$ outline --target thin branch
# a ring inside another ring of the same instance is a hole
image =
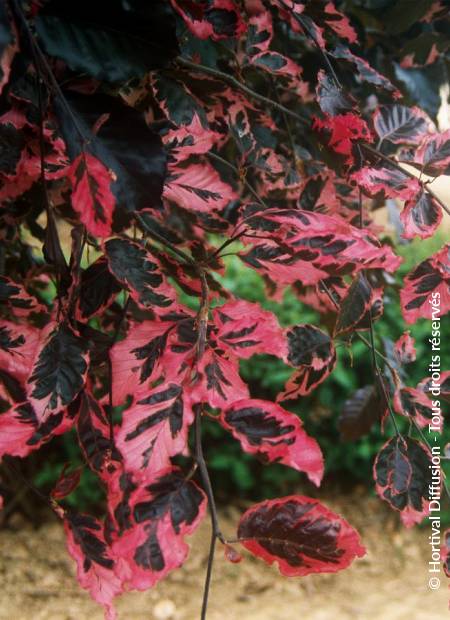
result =
[[[197,268],[197,263],[187,254],[183,251],[178,248],[173,244],[167,240],[161,235],[155,231],[150,228],[142,217],[140,213],[134,212],[134,217],[139,221],[140,225],[144,228],[146,232],[153,240],[157,241],[163,245],[171,251],[188,264]]]
[[[206,620],[207,609],[210,589],[211,587],[211,582],[214,559],[216,545],[217,541],[217,536],[212,529],[208,557],[207,569],[204,584],[203,595],[201,613],[201,620]]]
[[[191,70],[204,73],[210,75],[228,83],[252,98],[268,105],[291,116],[304,125],[309,123],[305,118],[281,104],[251,89],[231,75],[204,65],[192,62],[180,56],[176,60],[177,64]]]
[[[207,497],[211,516],[212,529],[215,536],[217,538],[222,542],[225,540],[221,531],[219,523],[218,514],[211,483],[203,451],[201,436],[201,429],[202,411],[200,406],[196,407],[195,421],[195,425],[194,429],[195,433],[195,455],[199,470]]]
[[[376,355],[380,356],[385,362],[394,377],[395,371],[385,356],[381,354],[375,346],[373,329],[372,316],[370,311],[369,313],[370,329],[370,342],[363,336],[359,332],[355,332],[357,337],[368,347],[371,352],[372,360],[372,365],[377,378],[378,383],[377,387],[381,389],[395,429],[398,436],[401,436],[397,424],[394,413],[391,406],[390,399],[387,393],[382,375],[377,363]],[[324,281],[319,282],[323,287],[327,295],[336,308],[339,308],[339,304],[334,298],[331,292],[326,285]]]
[[[370,308],[369,310],[370,338],[372,357],[372,361],[373,367],[377,377],[377,386],[378,390],[382,389],[381,390],[383,396],[391,418],[397,436],[400,437],[402,436],[399,430],[395,416],[395,414],[392,408],[389,395],[388,395],[382,374],[378,365],[375,353],[374,332],[373,328],[372,313]]]
[[[26,486],[30,490],[44,503],[52,510],[52,512],[56,513],[58,517],[62,518],[64,514],[64,509],[54,500],[42,492],[30,481],[26,478],[18,468],[13,463],[11,457],[7,456],[3,461],[3,465],[7,467],[13,473],[15,478],[19,478]]]
[[[413,173],[404,168],[397,162],[376,149],[367,144],[361,143],[360,147],[373,156],[377,157],[387,164],[391,166],[400,171],[407,176],[412,179],[414,179],[419,182],[423,189],[429,193],[429,194],[449,216],[450,214],[450,208],[446,206],[444,202],[431,190],[426,182],[422,181],[416,177]]]
[[[246,179],[242,177],[237,167],[220,156],[215,153],[211,152],[206,152],[207,156],[221,163],[226,166],[234,172],[257,201],[261,204],[266,208],[268,208],[268,206],[260,197],[258,193]]]
[[[204,489],[207,497],[211,520],[211,537],[208,556],[208,561],[203,593],[201,616],[201,620],[206,620],[207,607],[210,589],[213,566],[216,545],[217,539],[224,543],[226,542],[220,529],[216,505],[211,483],[205,459],[204,458],[201,436],[201,427],[202,411],[200,406],[197,405],[195,415],[195,455]]]

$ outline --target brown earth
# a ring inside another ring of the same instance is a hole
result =
[[[440,590],[431,591],[428,586],[427,563],[429,559],[428,528],[407,530],[398,524],[398,517],[376,498],[368,498],[363,492],[324,501],[327,505],[344,516],[359,530],[369,553],[345,571],[334,575],[312,575],[302,579],[281,577],[276,569],[248,556],[238,565],[227,563],[219,547],[215,565],[208,620],[442,620],[448,618],[448,584],[443,574]],[[2,588],[0,620],[102,620],[102,610],[78,587],[74,578],[74,564],[66,552],[62,529],[58,523],[49,523],[36,530],[13,521],[9,529],[0,531],[0,576]],[[209,525],[206,521],[191,540],[192,555],[183,568],[173,573],[162,583],[148,592],[126,594],[117,601],[120,620],[198,620],[209,537]],[[222,514],[223,528],[226,534],[233,535],[233,525],[239,517],[239,509],[232,508]]]

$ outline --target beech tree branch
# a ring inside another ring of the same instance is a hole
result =
[[[140,213],[136,211],[133,215],[148,235],[154,240],[158,242],[180,258],[186,263],[192,266],[197,269],[198,266],[194,259],[182,250],[181,250],[161,235],[149,227]]]
[[[246,94],[253,99],[257,100],[291,116],[301,123],[309,125],[309,121],[283,105],[251,89],[232,75],[228,74],[216,69],[200,64],[192,62],[180,56],[178,56],[176,60],[177,64],[185,68],[190,70],[207,74],[217,78],[227,83]]]

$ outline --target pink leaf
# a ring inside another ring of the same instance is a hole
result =
[[[416,350],[414,345],[415,343],[414,338],[412,338],[409,331],[407,331],[395,342],[394,346],[394,350],[397,357],[400,363],[403,364],[410,363],[416,360]]]
[[[357,557],[362,557],[367,552],[360,542],[358,534],[345,519],[331,511],[318,501],[304,496],[295,495],[262,502],[248,509],[241,518],[238,529],[238,536],[246,549],[269,564],[277,563],[282,574],[286,576],[303,576],[313,573],[334,573],[346,568]]]
[[[170,165],[164,188],[163,197],[190,211],[197,211],[208,213],[213,210],[220,210],[227,206],[236,196],[234,190],[220,178],[219,174],[211,164],[205,163],[193,163],[185,167]]]
[[[422,189],[412,198],[406,202],[404,208],[400,214],[400,218],[404,227],[403,237],[409,239],[417,236],[423,239],[430,237],[434,234],[442,219],[442,209],[438,202],[427,192]]]
[[[413,420],[421,427],[427,427],[432,421],[434,413],[432,402],[422,391],[416,388],[405,387],[399,389],[395,392],[393,402],[396,412]],[[442,425],[442,419],[440,425]]]
[[[111,190],[112,176],[103,163],[88,152],[82,152],[68,168],[67,175],[72,186],[72,205],[75,211],[79,214],[81,222],[85,225],[88,232],[94,236],[106,237],[111,234],[112,217],[115,205],[115,198]]]
[[[298,470],[306,472],[311,481],[319,487],[323,474],[324,466],[322,453],[316,441],[307,435],[303,429],[300,419],[294,414],[271,402],[257,399],[243,399],[235,402],[228,408],[221,413],[220,421],[223,426],[232,432],[233,436],[239,440],[244,450],[259,457],[265,462],[279,462]]]
[[[351,163],[353,161],[352,150],[353,142],[361,140],[372,142],[372,135],[364,120],[352,113],[349,112],[344,114],[339,114],[332,117],[328,116],[323,120],[315,118],[313,124],[313,130],[324,131],[329,135],[328,139],[328,143],[336,152],[347,156],[347,162]]]
[[[0,414],[0,458],[6,454],[19,457],[25,457],[31,452],[32,448],[28,443],[35,431],[36,425],[36,419],[33,411],[29,403],[21,403]]]
[[[423,166],[423,172],[434,177],[443,174],[449,174],[450,170],[450,129],[441,133],[437,133],[426,136],[414,155],[414,162]]]
[[[113,605],[113,599],[123,591],[121,579],[114,573],[114,561],[108,548],[105,539],[103,524],[95,518],[84,514],[68,514],[64,522],[64,526],[67,538],[68,551],[77,563],[77,577],[81,587],[89,591],[91,597],[105,608],[105,620],[115,620],[116,614]]]
[[[131,471],[145,470],[156,472],[166,468],[170,465],[170,458],[184,451],[186,446],[188,429],[193,420],[193,414],[180,386],[173,383],[163,383],[143,397],[142,393],[136,397],[137,401],[130,409],[124,411],[122,424],[116,433],[116,443],[123,456],[126,468]]]
[[[220,346],[224,346],[240,358],[247,359],[253,355],[262,353],[271,354],[281,358],[287,354],[285,337],[276,317],[270,312],[263,310],[259,304],[248,302],[244,300],[237,300],[226,303],[213,311],[214,321],[218,329],[216,336]]]
[[[404,279],[404,285],[400,292],[400,296],[403,315],[407,323],[413,323],[420,317],[434,320],[445,315],[450,309],[450,245],[446,245],[438,252],[415,267]]]
[[[142,590],[151,587],[166,576],[170,571],[181,566],[187,557],[189,548],[184,540],[185,536],[193,533],[205,515],[206,507],[206,498],[204,494],[194,482],[181,476],[177,470],[169,469],[161,472],[149,485],[134,487],[124,505],[129,515],[129,520],[124,526],[123,532],[119,536],[115,535],[112,549],[117,561],[117,573],[123,581],[126,588]]]
[[[34,296],[29,294],[22,285],[5,276],[0,276],[0,301],[7,304],[11,308],[14,315],[18,317],[28,317],[32,313],[46,313],[47,309],[46,306],[39,302]]]
[[[248,388],[239,375],[239,367],[237,359],[228,359],[208,347],[197,366],[197,374],[190,391],[190,397],[193,403],[207,403],[214,408],[223,408],[237,400],[249,397]]]
[[[356,32],[350,23],[348,18],[344,14],[337,10],[332,2],[328,2],[325,7],[324,11],[326,15],[326,23],[341,39],[345,39],[350,43],[356,43],[358,40]]]
[[[299,280],[304,286],[317,284],[327,275],[338,275],[344,266],[359,270],[365,268],[379,268],[395,272],[402,260],[387,246],[382,246],[374,236],[351,225],[341,218],[303,210],[279,209],[270,209],[246,218],[246,225],[257,232],[264,240],[260,242],[252,241],[251,236],[241,238],[246,243],[251,243],[256,247],[240,257],[253,267],[261,270],[280,283],[289,284]]]
[[[25,383],[31,371],[37,349],[40,343],[41,331],[33,326],[22,323],[15,323],[8,321],[0,321],[0,360],[1,368],[10,374],[21,383]]]
[[[411,200],[422,190],[418,180],[410,177],[405,173],[396,169],[388,167],[382,168],[364,167],[352,174],[352,179],[367,192],[370,196],[374,196],[382,191],[387,198],[397,198],[401,200]]]
[[[142,324],[131,323],[127,336],[112,347],[110,354],[113,370],[113,404],[118,405],[124,403],[128,395],[134,395],[137,389],[141,394],[143,386],[160,377],[162,373],[169,379],[178,382],[183,378],[187,362],[195,354],[196,334],[194,326],[195,318],[186,308],[179,306],[177,311],[161,315],[161,320],[146,320]]]

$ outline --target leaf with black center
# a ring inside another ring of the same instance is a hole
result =
[[[410,330],[404,332],[400,338],[395,342],[394,347],[394,352],[397,359],[400,364],[407,364],[412,362],[416,360],[417,351],[416,351],[414,338],[410,334]]]
[[[374,465],[374,477],[376,485],[376,490],[379,496],[390,504],[392,508],[400,512],[402,521],[407,528],[419,522],[429,513],[429,486],[432,480],[431,469],[432,465],[430,452],[421,442],[409,437],[393,437],[385,443],[377,455]]]
[[[363,273],[359,273],[354,280],[347,293],[340,305],[338,310],[334,332],[335,336],[347,334],[359,329],[366,329],[370,328],[370,316],[374,322],[381,315],[383,307],[381,295],[380,291],[372,287],[367,278]]]
[[[286,576],[303,576],[313,573],[336,572],[345,568],[357,557],[362,557],[366,551],[360,543],[358,533],[340,516],[332,512],[318,501],[304,496],[294,495],[274,500],[267,500],[253,506],[244,513],[240,520],[238,528],[238,537],[246,549],[269,564],[276,562],[281,573]]]
[[[270,74],[278,76],[286,76],[292,79],[292,84],[299,83],[299,79],[302,69],[292,59],[272,50],[268,50],[256,54],[249,59],[251,64],[265,71]]]
[[[343,269],[354,271],[356,266],[360,268],[380,268],[391,272],[396,270],[401,261],[387,246],[383,245],[372,235],[346,222],[342,218],[302,209],[272,209],[246,217],[246,226],[256,233],[254,237],[261,237],[263,241],[254,241],[251,234],[248,238],[243,234],[242,241],[246,244],[252,244],[253,248],[245,254],[239,253],[241,259],[255,269],[261,271],[279,284],[291,284],[299,280],[303,286],[315,285],[331,275],[341,275]]]
[[[77,410],[76,427],[79,442],[86,461],[90,468],[99,474],[103,474],[105,464],[112,459],[116,461],[120,461],[120,455],[115,447],[111,445],[109,422],[103,407],[88,389],[84,389],[80,394],[74,404]]]
[[[286,354],[286,341],[282,330],[275,315],[268,311],[264,310],[257,304],[242,300],[234,300],[226,303],[213,311],[214,322],[218,329],[216,337],[219,343],[236,356],[246,359],[255,354],[262,353],[271,354],[281,358]]]
[[[450,128],[443,132],[427,135],[417,150],[414,154],[414,159],[412,163],[419,165],[423,173],[432,176],[436,176],[450,173]]]
[[[5,276],[0,276],[0,304],[4,303],[12,306],[15,310],[16,314],[26,316],[30,312],[45,312],[46,308],[43,304],[39,303],[36,298],[29,294],[22,285]]]
[[[106,241],[104,245],[106,256],[111,273],[130,293],[132,298],[144,309],[153,307],[166,308],[175,302],[175,292],[166,281],[157,259],[148,252],[141,243],[122,238],[113,238]]]
[[[155,97],[169,120],[173,122],[178,127],[185,125],[188,126],[192,124],[196,115],[204,131],[209,127],[204,108],[184,83],[169,74],[164,73],[160,73],[154,76],[152,85]]]
[[[190,391],[190,398],[193,403],[207,403],[212,407],[222,408],[226,407],[236,400],[248,398],[249,394],[248,388],[239,375],[239,367],[238,358],[234,356],[224,356],[222,351],[207,348],[197,366],[196,376]]]
[[[105,617],[113,619],[115,615],[112,603],[115,596],[121,593],[123,588],[122,581],[115,571],[115,560],[105,538],[105,529],[103,523],[94,517],[86,514],[67,512],[64,519],[64,527],[67,539],[68,551],[77,564],[77,575],[78,581],[83,588],[89,591],[91,597],[105,607]]]
[[[72,187],[71,200],[73,208],[79,215],[81,222],[85,225],[87,232],[94,236],[101,237],[106,237],[110,235],[115,205],[115,197],[111,190],[112,177],[108,170],[102,162],[88,152],[82,152],[74,161],[67,170],[67,175]]]
[[[131,525],[113,545],[114,555],[128,566],[128,586],[141,589],[153,586],[172,570],[182,565],[186,558],[189,549],[183,537],[193,533],[205,515],[206,507],[206,497],[202,490],[191,479],[187,479],[176,469],[168,468],[158,472],[154,475],[151,483],[147,485],[142,484],[130,491],[128,503]]]
[[[433,235],[440,224],[443,216],[442,209],[436,199],[427,192],[422,189],[412,198],[406,202],[400,216],[401,221],[404,229],[402,233],[403,237],[409,239],[419,236],[422,240]]]
[[[168,344],[168,337],[177,325],[177,316],[172,320],[152,321],[148,320],[140,324],[131,324],[126,337],[112,347],[110,354],[112,364],[114,389],[113,390],[113,404],[118,405],[124,403],[128,395],[134,395],[137,390],[141,390],[142,386],[159,377],[162,371],[162,357],[166,352]],[[166,362],[163,367],[166,373],[170,370]],[[189,316],[183,317],[189,320]]]
[[[439,251],[416,266],[403,280],[403,287],[400,291],[401,306],[404,318],[407,323],[413,323],[420,317],[431,319],[444,316],[450,309],[450,244],[447,244]]]
[[[123,455],[126,468],[130,471],[145,470],[155,472],[167,467],[170,463],[170,458],[182,452],[186,447],[188,429],[193,420],[193,414],[188,402],[183,396],[183,390],[178,384],[166,382],[160,385],[149,392],[145,390],[145,396],[137,396],[137,402],[123,412],[122,424],[116,435],[116,444]]]
[[[112,82],[122,82],[135,78],[143,77],[148,71],[165,67],[178,53],[178,45],[175,32],[175,21],[173,13],[167,3],[160,0],[152,0],[151,6],[136,0],[130,0],[125,3],[118,0],[109,0],[107,10],[100,4],[93,3],[88,0],[78,0],[76,4],[54,0],[49,0],[39,12],[35,20],[36,29],[40,40],[48,54],[64,60],[72,70],[85,73],[97,79]]]
[[[440,398],[450,403],[450,370],[448,371],[444,371],[440,373],[439,382],[435,381],[432,377],[429,377],[420,382],[417,387],[419,389],[429,396],[431,399],[439,394]]]
[[[331,116],[337,115],[353,109],[354,105],[353,101],[349,96],[336,86],[335,82],[325,71],[321,70],[318,76],[318,83],[316,88],[316,92],[319,105],[323,112]]]
[[[305,433],[300,419],[294,414],[271,402],[257,399],[247,399],[237,401],[221,413],[220,422],[226,429],[231,431],[234,437],[240,441],[242,447],[245,451],[258,457],[265,463],[274,462],[279,462],[298,470],[306,472],[311,481],[319,487],[323,474],[324,465],[322,453],[316,441]]]
[[[416,388],[404,387],[399,389],[395,392],[393,402],[395,410],[400,414],[405,416],[413,420],[421,427],[427,427],[431,422],[434,414],[432,401],[424,392]]]
[[[392,92],[394,95],[399,94],[398,90],[390,80],[376,70],[363,58],[352,53],[349,48],[339,42],[333,51],[329,52],[332,57],[339,60],[343,60],[353,65],[356,70],[356,74],[360,80]]]
[[[84,384],[88,366],[88,359],[86,342],[74,332],[70,326],[64,323],[59,325],[52,323],[46,329],[42,343],[37,353],[30,377],[28,379],[28,389],[30,401],[38,412],[39,417],[43,416],[46,412],[55,411],[69,405],[76,397]]]
[[[387,198],[395,198],[403,201],[410,200],[419,193],[421,188],[418,180],[409,176],[403,171],[385,164],[382,166],[364,166],[352,174],[353,179],[369,196],[374,197],[379,194],[383,195]]]
[[[422,137],[426,135],[430,121],[424,113],[417,108],[412,108],[397,104],[380,106],[374,115],[373,120],[375,129],[380,140],[386,140],[395,144],[416,144]]]
[[[327,378],[334,368],[336,361],[336,352],[332,341],[328,334],[312,325],[305,324],[290,328],[286,333],[288,348],[286,363],[297,369],[286,384],[285,389],[278,397],[279,401],[295,398],[308,394]]]

